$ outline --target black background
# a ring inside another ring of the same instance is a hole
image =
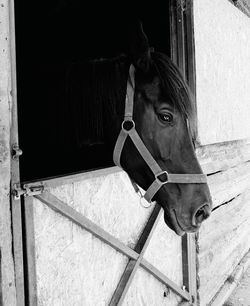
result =
[[[97,1],[86,2],[77,0],[53,1],[44,2],[27,0],[15,2],[16,30],[17,76],[19,140],[23,155],[20,159],[21,175],[21,180],[25,181],[66,174],[103,167],[112,166],[112,152],[107,148],[93,147],[90,152],[73,150],[69,132],[71,124],[70,119],[63,116],[65,101],[65,90],[67,86],[65,77],[68,64],[72,62],[102,57],[113,57],[126,52],[128,45],[128,28],[137,19],[141,20],[150,44],[156,50],[170,54],[169,5],[168,1],[119,2]]]

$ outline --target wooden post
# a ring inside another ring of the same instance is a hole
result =
[[[0,250],[0,306],[4,305],[3,304],[2,289],[2,262],[1,247]]]
[[[17,107],[17,95],[16,72],[15,27],[14,0],[9,0],[9,31],[10,35],[9,40],[10,52],[10,68],[11,92],[11,117],[10,136],[11,170],[11,187],[13,191],[13,185],[20,182],[19,163],[19,156],[18,152],[19,147],[18,140],[18,130]],[[17,301],[17,305],[23,306],[25,304],[24,283],[23,260],[22,220],[21,211],[21,199],[14,200],[12,196],[11,200],[12,224],[13,245],[15,270],[16,295]],[[13,152],[13,148],[16,148],[17,152]]]
[[[182,242],[182,250],[183,272],[183,284],[189,293],[190,293],[192,305],[197,305],[197,281],[196,260],[196,251],[195,238],[195,234],[187,234],[183,237]]]
[[[171,0],[171,35],[172,39],[171,50],[172,59],[178,66],[182,72],[184,77],[188,83],[195,98],[195,79],[195,66],[194,43],[193,20],[193,5],[192,0],[183,1],[181,0]],[[190,294],[192,299],[192,305],[197,305],[197,286],[196,255],[196,247],[194,234],[187,234],[182,239],[183,269],[183,284]]]
[[[22,289],[23,285],[22,278],[17,271],[21,271],[19,269],[15,269],[18,262],[22,261],[22,255],[15,257],[15,250],[13,255],[12,245],[13,241],[12,229],[13,231],[12,223],[10,197],[11,192],[10,188],[11,172],[11,127],[13,123],[12,116],[12,111],[14,103],[14,77],[13,72],[14,67],[12,62],[14,49],[13,50],[14,28],[14,1],[3,0],[1,1],[0,14],[0,22],[1,26],[0,37],[0,44],[1,48],[0,53],[0,236],[1,258],[1,270],[2,274],[1,283],[1,303],[4,305],[18,305],[19,301],[18,302],[19,296],[23,299],[23,289],[19,295],[16,290],[20,282]],[[13,206],[14,210],[18,207],[17,206]],[[21,302],[19,305],[24,305]],[[16,227],[18,225],[13,223]]]

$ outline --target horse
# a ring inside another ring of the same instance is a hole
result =
[[[68,113],[73,119],[74,142],[82,149],[105,144],[110,149],[108,154],[114,154],[114,160],[116,164],[126,171],[131,180],[146,191],[146,200],[155,201],[163,208],[165,223],[178,235],[182,235],[188,232],[196,232],[200,227],[202,222],[210,216],[212,205],[211,195],[206,180],[196,156],[194,143],[196,137],[194,100],[189,88],[177,66],[163,53],[153,50],[149,45],[148,39],[140,24],[131,42],[131,47],[128,54],[122,54],[112,58],[102,58],[91,60],[81,64],[77,63],[71,65],[68,75],[68,85],[67,94],[69,98]]]

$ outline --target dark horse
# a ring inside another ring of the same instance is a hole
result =
[[[136,131],[157,164],[165,173],[180,174],[203,174],[195,153],[194,145],[195,133],[194,122],[195,118],[193,100],[188,87],[178,69],[166,55],[150,50],[147,38],[141,27],[132,42],[132,47],[128,55],[121,55],[116,58],[93,60],[87,63],[73,65],[70,70],[69,77],[69,111],[75,123],[74,129],[77,143],[79,147],[88,147],[104,143],[108,143],[113,152],[123,119],[126,95],[126,89],[131,63],[135,68],[135,78],[133,120],[135,124]],[[209,189],[206,183],[194,183],[179,183],[163,184],[152,198],[164,209],[165,221],[169,227],[175,231],[178,235],[182,235],[186,232],[194,232],[198,230],[201,224],[210,214],[212,204]],[[155,179],[154,174],[132,141],[128,137],[122,149],[120,162],[123,169],[127,172],[131,179],[146,191]]]

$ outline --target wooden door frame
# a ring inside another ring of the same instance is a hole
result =
[[[174,62],[182,72],[190,88],[194,98],[196,117],[197,119],[196,102],[196,81],[195,58],[194,26],[193,13],[193,0],[170,0],[170,30],[172,39],[171,50],[171,57]],[[191,294],[193,306],[198,304],[197,276],[198,278],[197,269],[196,238],[196,234],[189,234],[182,237],[183,281],[184,285]],[[197,133],[197,123],[195,123],[195,128]]]
[[[101,229],[90,223],[86,218],[78,216],[72,211],[68,212],[67,207],[62,211],[54,204],[59,202],[57,199],[53,199],[45,193],[40,195],[35,196],[41,201],[90,232],[119,251],[127,255],[130,259],[111,301],[110,305],[117,305],[121,304],[123,299],[137,269],[141,266],[159,280],[171,288],[185,300],[197,305],[196,258],[196,253],[195,236],[190,234],[184,236],[182,240],[183,268],[183,284],[187,290],[180,288],[154,267],[143,258],[144,253],[161,214],[161,210],[157,205],[154,210],[134,251],[125,246],[120,244]],[[36,300],[36,287],[32,280],[35,282],[34,240],[33,218],[31,221],[32,211],[30,201],[30,197],[25,198],[21,196],[23,199],[21,203],[21,199],[12,197],[12,211],[13,243],[15,266],[16,287],[17,295],[17,305],[23,306],[28,302],[31,306]],[[188,82],[195,96],[195,68],[194,45],[193,20],[193,9],[192,0],[171,0],[170,5],[171,35],[172,39],[171,50],[171,56],[174,62],[179,66]],[[20,184],[18,140],[16,65],[15,40],[14,0],[10,0],[10,18],[11,70],[13,105],[12,112],[11,147],[17,150],[12,160],[11,167],[12,178],[11,185],[13,191],[15,184]],[[97,175],[118,171],[116,167],[74,176],[69,176],[63,178],[50,181],[52,185],[70,179],[74,181],[85,176],[91,177]],[[24,270],[24,259],[27,266]],[[24,216],[22,214],[21,204],[23,208]],[[64,203],[59,203],[63,206]]]
[[[26,240],[25,244],[26,248],[26,273],[28,273],[27,294],[26,301],[28,305],[33,306],[37,305],[36,279],[37,281],[36,272],[35,243],[34,230],[33,197],[38,200],[57,213],[68,219],[74,224],[87,231],[100,240],[122,254],[128,257],[128,263],[123,273],[110,301],[109,305],[114,306],[121,305],[132,282],[134,276],[139,267],[142,268],[152,275],[159,281],[168,287],[181,297],[185,301],[192,301],[193,298],[189,292],[175,283],[143,257],[159,220],[162,216],[163,210],[158,204],[156,204],[142,233],[136,245],[133,249],[128,246],[109,233],[58,198],[48,191],[51,188],[61,184],[61,180],[54,179],[42,182],[44,187],[43,193],[24,197],[24,213],[26,221],[25,232],[25,236]],[[77,180],[72,176],[69,182],[78,181],[84,179],[78,176]],[[26,184],[26,188],[32,187],[33,184]]]
[[[12,192],[14,189],[14,185],[20,183],[19,158],[22,152],[19,148],[18,129],[17,95],[16,61],[15,27],[15,13],[14,0],[9,0],[9,30],[10,46],[11,90],[12,101],[11,110],[12,111],[11,118],[10,140],[11,156],[11,191],[10,202],[12,221],[12,239],[15,276],[16,298],[17,306],[25,306],[25,293],[24,274],[23,251],[23,229],[22,222],[21,199],[14,199]]]

